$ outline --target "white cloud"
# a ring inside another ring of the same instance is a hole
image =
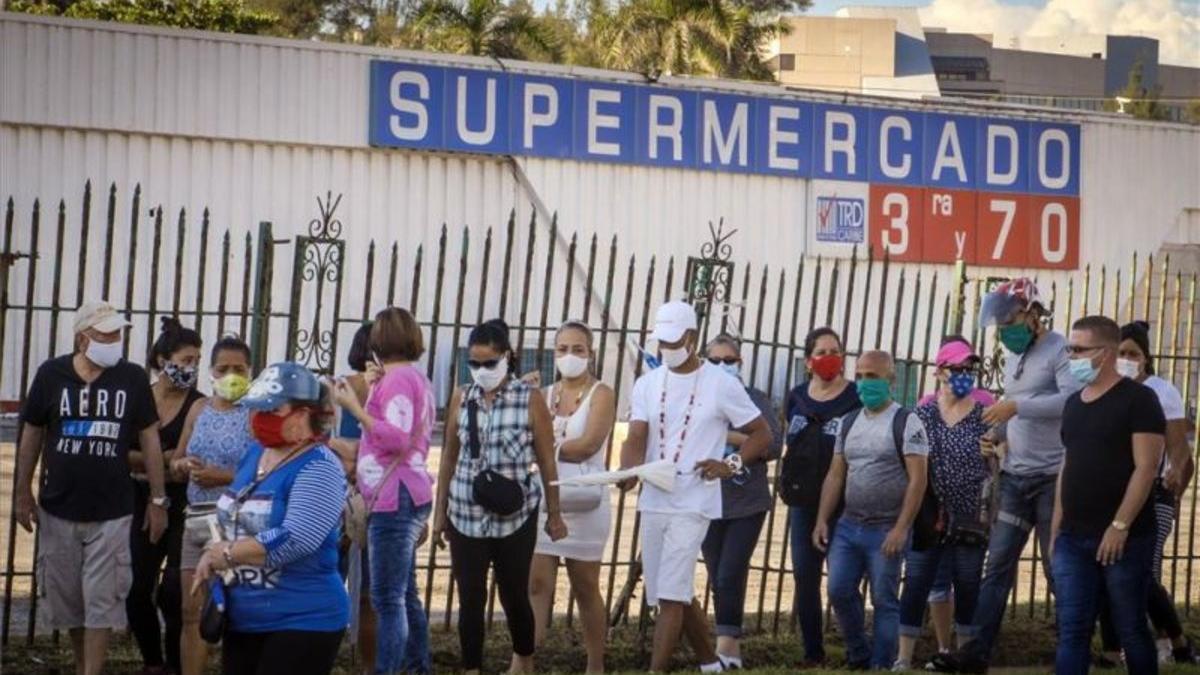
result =
[[[944,27],[950,30],[994,34],[996,46],[1006,46],[1015,38],[1072,37],[1088,35],[1141,35],[1160,40],[1160,62],[1200,67],[1200,13],[1194,0],[1048,0],[1041,8],[1022,5],[1007,5],[998,0],[934,0],[919,11],[923,24],[928,27]]]

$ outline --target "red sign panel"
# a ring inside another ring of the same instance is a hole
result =
[[[1029,245],[1029,266],[1056,269],[1074,269],[1078,268],[1080,223],[1079,210],[1079,201],[1078,197],[1038,196],[1030,196],[1031,210]]]
[[[970,263],[976,263],[976,193],[971,191],[926,188],[923,207],[925,228],[923,240],[923,262],[952,263],[960,259]]]
[[[1030,197],[1022,194],[996,193],[978,193],[977,215],[978,231],[976,258],[980,265],[1011,267],[1025,267],[1029,265]]]
[[[878,256],[882,257],[886,253],[892,260],[902,262],[921,262],[923,248],[923,188],[872,184],[870,191],[870,221],[871,243]]]

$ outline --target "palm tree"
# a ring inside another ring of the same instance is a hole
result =
[[[427,0],[417,9],[410,25],[412,47],[455,53],[506,58],[539,59],[557,61],[561,59],[561,48],[552,30],[543,24],[527,3],[513,2],[507,5],[501,0]]]
[[[683,75],[692,74],[720,74],[724,63],[729,60],[731,44],[727,38],[731,19],[728,5],[722,0],[633,0],[618,9],[606,62],[612,67],[636,70],[653,77],[663,74]]]

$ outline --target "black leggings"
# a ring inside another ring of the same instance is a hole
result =
[[[230,631],[224,636],[222,646],[222,671],[224,675],[329,675],[335,664],[344,630],[330,632],[304,631],[279,631],[267,633],[242,633]]]
[[[536,541],[538,517],[535,512],[515,533],[503,538],[479,538],[469,537],[455,530],[452,525],[448,528],[452,571],[459,594],[458,630],[462,655],[462,668],[466,670],[482,669],[485,628],[484,622],[488,591],[487,579],[489,567],[494,567],[496,585],[505,614],[514,653],[520,656],[532,656],[535,647],[534,616],[529,597],[530,568]]]
[[[135,506],[130,532],[130,544],[132,583],[126,601],[126,609],[129,628],[134,637],[146,666],[156,667],[165,665],[176,672],[180,670],[180,643],[182,601],[180,583],[180,559],[186,507],[186,483],[167,483],[167,495],[171,499],[167,529],[159,541],[152,544],[143,528],[149,496],[149,485],[143,481],[135,481]],[[160,608],[165,624],[160,626],[159,613]]]

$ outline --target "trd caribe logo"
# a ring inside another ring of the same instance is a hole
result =
[[[818,196],[816,203],[817,226],[816,239],[823,242],[846,243],[863,243],[865,239],[865,199],[840,197],[835,194],[827,197]]]

